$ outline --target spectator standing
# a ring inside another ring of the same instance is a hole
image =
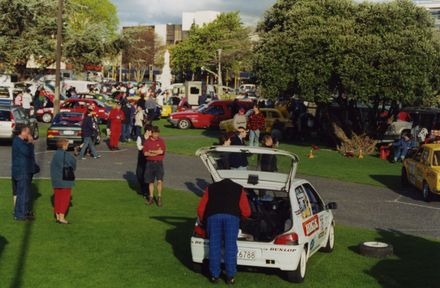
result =
[[[238,112],[238,113],[234,115],[233,122],[233,127],[234,131],[237,131],[239,127],[247,127],[247,119],[245,113],[245,111],[242,107]]]
[[[261,130],[263,130],[265,126],[265,119],[264,115],[260,112],[259,106],[255,104],[253,107],[253,113],[249,116],[247,124],[247,126],[249,130],[249,146],[259,146],[259,139]]]
[[[144,121],[144,114],[143,110],[141,106],[137,106],[136,112],[135,115],[135,130],[136,138],[137,140],[140,136],[141,138],[142,129]]]
[[[122,122],[125,118],[125,116],[122,110],[121,109],[121,104],[117,103],[114,108],[115,109],[112,109],[109,115],[110,125],[110,137],[109,146],[110,150],[120,150],[119,145],[119,138],[120,140]]]
[[[147,157],[147,161],[145,175],[145,180],[149,185],[149,199],[148,204],[151,205],[154,203],[154,184],[157,179],[157,204],[160,208],[162,205],[162,194],[164,175],[164,169],[163,162],[165,155],[166,150],[166,146],[164,140],[160,136],[160,131],[159,127],[155,126],[152,129],[152,133],[150,138],[144,142],[144,155]]]
[[[66,152],[69,144],[67,139],[62,138],[57,141],[57,148],[58,148],[53,157],[50,166],[51,180],[54,193],[54,212],[56,216],[56,222],[60,224],[69,224],[65,217],[70,205],[71,195],[72,189],[74,186],[74,180],[68,180],[64,179],[63,174],[64,168],[69,167],[74,171],[76,170],[76,160],[70,153]]]
[[[219,182],[211,184],[207,187],[201,200],[198,207],[198,214],[199,222],[207,228],[209,240],[209,268],[211,276],[211,282],[217,283],[221,273],[222,247],[224,243],[224,261],[226,270],[227,284],[234,284],[237,270],[237,258],[238,248],[237,241],[240,221],[240,217],[246,218],[251,215],[251,211],[247,196],[242,186],[229,179],[225,179]]]
[[[30,116],[31,104],[33,100],[33,98],[31,94],[29,93],[31,92],[30,89],[26,88],[25,91],[22,96],[22,106],[25,111],[26,114],[29,118]]]
[[[277,157],[276,155],[266,154],[262,154],[260,158],[260,165],[261,171],[272,172],[276,172],[277,170]],[[276,148],[276,144],[273,139],[271,135],[264,135],[262,141],[262,147],[269,148]]]
[[[154,96],[149,96],[147,100],[146,99],[145,108],[147,111],[147,115],[149,124],[151,124],[153,121],[155,117],[155,112],[157,104],[153,97]]]
[[[31,195],[30,191],[33,173],[36,173],[35,168],[36,167],[34,149],[34,141],[31,134],[30,128],[26,126],[21,127],[18,135],[14,138],[12,146],[12,167],[11,171],[13,186],[13,192],[15,189],[16,197],[16,201],[14,209],[14,219],[18,221],[32,220],[29,214],[30,212],[30,199]]]
[[[147,158],[144,154],[143,149],[144,151],[144,143],[151,137],[152,127],[150,126],[146,126],[145,128],[145,132],[143,136],[142,135],[138,136],[136,140],[138,151],[138,155],[136,173],[137,179],[140,186],[141,192],[141,193],[145,199],[145,203],[148,204],[149,197],[148,186],[145,180],[145,172],[146,168]]]
[[[141,94],[140,98],[137,103],[137,106],[142,108],[142,110],[145,110],[146,101],[145,100],[145,95],[143,94]]]
[[[236,152],[238,153],[230,153],[229,158],[229,165],[231,170],[247,170],[248,162],[247,157],[245,153],[240,153]],[[239,127],[236,133],[231,139],[231,144],[229,145],[244,146],[245,144],[245,139],[247,135],[247,130],[243,127]]]
[[[94,121],[92,113],[93,113],[93,108],[89,107],[88,111],[83,120],[81,128],[82,128],[83,144],[79,155],[80,159],[85,160],[85,153],[89,148],[91,153],[91,154],[94,159],[97,159],[101,157],[97,152],[94,143],[95,145],[95,135],[99,132],[97,132],[99,128],[96,126],[96,122]]]

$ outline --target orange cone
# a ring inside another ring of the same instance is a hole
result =
[[[311,149],[309,154],[306,156],[310,159],[316,158],[315,157],[315,155],[313,153],[313,149]]]
[[[361,148],[359,151],[358,159],[363,159],[364,158],[363,151]]]

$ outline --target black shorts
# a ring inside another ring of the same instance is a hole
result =
[[[154,183],[156,179],[157,180],[159,181],[163,181],[164,176],[164,172],[163,161],[147,161],[145,171],[145,182],[148,183]]]

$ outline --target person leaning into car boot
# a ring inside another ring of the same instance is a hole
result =
[[[221,273],[222,246],[224,242],[224,260],[226,271],[226,280],[227,284],[234,284],[237,270],[237,252],[238,254],[237,240],[239,231],[240,217],[247,218],[251,215],[250,205],[246,194],[242,186],[229,179],[225,179],[219,182],[211,184],[206,188],[198,207],[198,212],[199,222],[206,226],[209,238],[209,268],[211,276],[211,282],[217,283]]]

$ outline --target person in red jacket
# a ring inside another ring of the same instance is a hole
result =
[[[263,114],[261,112],[257,104],[254,104],[252,113],[249,117],[247,123],[247,127],[249,130],[249,146],[259,146],[259,142],[260,132],[264,131],[265,125],[265,118]]]
[[[121,149],[117,146],[119,145],[119,140],[121,135],[122,123],[125,119],[125,115],[121,109],[121,106],[118,102],[116,105],[111,111],[109,115],[110,127],[110,139],[109,146],[110,150],[117,150]]]
[[[247,218],[251,215],[251,211],[247,196],[242,186],[229,179],[226,179],[209,185],[206,189],[198,207],[198,212],[199,222],[206,226],[209,238],[209,268],[211,275],[211,282],[217,283],[219,279],[221,271],[222,245],[224,242],[224,259],[228,284],[234,284],[237,270],[237,256],[238,250],[237,243],[240,221],[240,217]]]

